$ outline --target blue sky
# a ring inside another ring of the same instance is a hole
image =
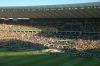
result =
[[[92,2],[100,2],[100,0],[0,0],[0,6],[31,6],[44,5],[48,5],[61,4],[68,4],[75,3],[79,3]]]

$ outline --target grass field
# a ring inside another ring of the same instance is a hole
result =
[[[100,66],[100,59],[94,58],[85,58],[75,57],[71,57],[64,55],[55,55],[57,56],[50,55],[43,53],[42,53],[39,51],[19,51],[15,52],[3,50],[0,50],[0,66]]]

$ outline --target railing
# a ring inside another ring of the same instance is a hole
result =
[[[64,31],[52,30],[0,30],[0,32],[81,32],[79,31]]]

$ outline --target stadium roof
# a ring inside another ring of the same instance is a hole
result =
[[[100,2],[95,2],[91,3],[86,3],[72,4],[57,5],[52,5],[38,6],[29,6],[15,7],[0,7],[0,18],[100,18]]]

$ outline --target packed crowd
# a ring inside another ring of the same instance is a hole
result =
[[[45,29],[44,30],[55,28],[56,27],[48,26],[33,26],[35,27],[30,26],[18,25],[11,25],[7,24],[9,25],[5,24],[0,24],[0,30],[36,30],[43,29],[41,30]]]
[[[100,40],[91,40],[87,39],[89,40],[78,39],[74,39],[70,40],[66,39],[67,40],[63,39],[66,41],[58,41],[60,40],[64,40],[62,39],[56,38],[56,36],[50,37],[52,36],[46,37],[48,34],[43,34],[46,36],[38,35],[39,34],[34,32],[32,33],[28,33],[18,32],[20,33],[14,32],[1,32],[0,35],[0,39],[15,39],[19,40],[26,41],[34,43],[42,44],[49,47],[60,48],[65,48],[65,49],[69,47],[70,48],[74,48],[80,51],[92,49],[100,48]]]
[[[88,52],[92,51],[90,52],[93,52],[88,54],[90,55],[94,55],[92,53],[95,53],[97,52],[97,53],[99,52],[100,54],[100,40],[93,40],[87,39],[85,40],[81,38],[75,39],[70,40],[66,38],[67,39],[58,37],[55,35],[57,34],[46,32],[41,33],[37,32],[0,32],[0,40],[3,40],[0,42],[0,48],[3,44],[4,46],[4,42],[1,42],[3,41],[7,42],[4,40],[10,40],[11,43],[13,40],[19,40],[24,41],[23,43],[17,42],[14,43],[16,47],[16,44],[25,48],[25,47],[29,49],[30,48],[40,49],[40,47],[37,47],[41,45],[42,47],[42,49],[47,48],[52,48],[61,49],[65,50],[66,53],[70,55],[70,54],[73,55],[77,55],[75,56],[79,55],[84,56],[85,54],[88,55],[87,51]],[[20,30],[18,29],[22,30],[20,29],[25,30],[23,29],[27,30],[30,29],[31,31],[31,29],[35,30],[36,28],[37,30],[40,29],[50,30],[55,29],[57,28],[53,26],[52,28],[49,27],[53,25],[47,26],[34,26],[36,27],[22,26],[12,25],[0,24],[1,30],[3,29],[4,30],[9,30],[16,29]],[[58,41],[60,40],[65,40],[63,41]],[[31,42],[32,43],[27,43],[27,42]],[[11,47],[11,44],[10,45]],[[19,45],[20,44],[22,45]]]

